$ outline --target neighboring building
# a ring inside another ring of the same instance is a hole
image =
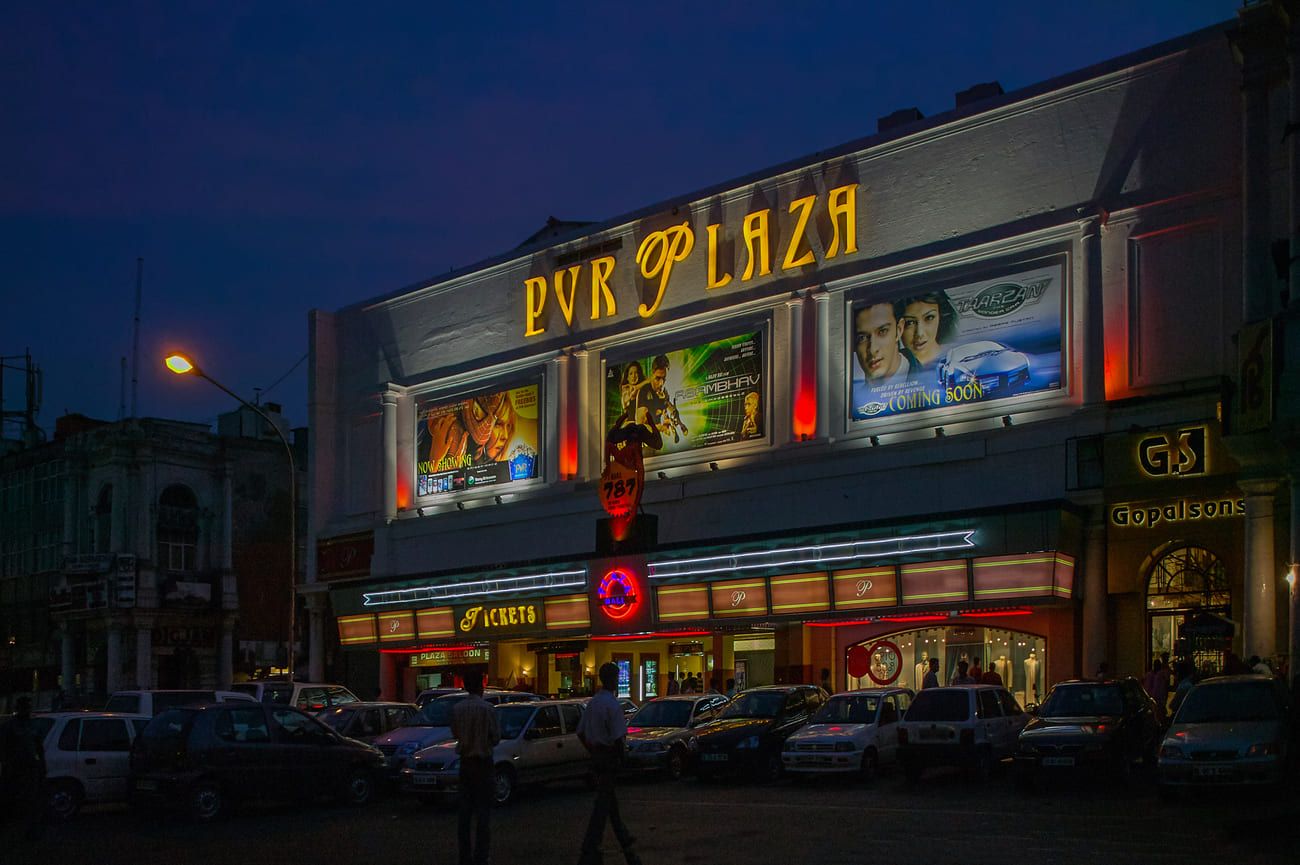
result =
[[[288,467],[285,451],[271,431],[236,412],[221,418],[217,436],[205,425],[150,418],[108,423],[74,415],[59,419],[53,441],[19,449],[0,457],[0,636],[0,695],[36,691],[45,705],[61,690],[67,699],[91,703],[118,688],[225,686],[233,680],[284,667],[289,598]],[[279,419],[278,406],[267,404],[273,419]],[[296,459],[305,467],[305,449]],[[305,434],[294,438],[305,447]]]
[[[835,687],[893,683],[916,687],[926,660],[939,656],[945,678],[964,656],[997,670],[1023,701],[1036,702],[1053,681],[1098,669],[1138,673],[1164,650],[1217,670],[1230,650],[1283,660],[1287,645],[1288,496],[1295,483],[1296,364],[1283,371],[1267,350],[1244,355],[1257,372],[1239,373],[1239,350],[1263,330],[1294,344],[1300,290],[1274,271],[1266,239],[1294,235],[1284,222],[1283,139],[1285,75],[1253,73],[1281,45],[1275,5],[1244,9],[1241,19],[1007,95],[991,84],[958,94],[955,110],[927,120],[913,109],[882,118],[878,135],[603,223],[541,233],[516,250],[463,271],[311,319],[312,460],[308,579],[313,639],[310,673],[409,698],[451,667],[477,665],[497,684],[565,693],[587,689],[600,662],[618,661],[634,699],[664,692],[667,672],[746,682],[817,681],[826,667]],[[664,447],[647,451],[642,516],[626,539],[613,541],[598,498],[608,430],[622,413],[658,420]],[[343,648],[336,664],[326,655],[328,629]]]

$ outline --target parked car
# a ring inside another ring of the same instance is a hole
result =
[[[896,762],[898,748],[897,725],[909,707],[913,694],[910,689],[892,688],[875,688],[838,693],[830,697],[812,717],[810,723],[795,732],[786,739],[782,756],[784,771],[805,774],[856,773],[868,781],[880,766]]]
[[[693,743],[692,730],[716,718],[728,701],[723,695],[696,694],[659,697],[646,702],[628,721],[624,768],[631,770],[649,770],[665,772],[672,779],[680,778],[689,764]]]
[[[994,766],[1014,755],[1020,733],[1030,719],[1006,688],[1000,686],[964,685],[924,689],[915,696],[905,718],[898,726],[899,759],[908,781],[917,781],[926,767],[945,765],[963,767],[980,779],[986,779]]]
[[[741,773],[767,780],[775,780],[783,772],[782,751],[785,740],[796,730],[807,722],[827,699],[820,687],[808,685],[775,685],[749,689],[737,694],[716,719],[698,728],[694,735],[697,776],[704,781],[722,774]]]
[[[126,801],[129,776],[129,753],[132,742],[150,721],[147,715],[98,712],[61,712],[37,716],[36,722],[46,727],[43,739],[47,771],[45,789],[48,813],[56,819],[65,820],[74,816],[83,804]]]
[[[494,750],[494,799],[497,804],[504,804],[513,798],[520,785],[588,777],[590,756],[575,734],[587,701],[581,700],[546,700],[542,701],[499,705],[496,710],[502,738]],[[458,792],[459,758],[454,740],[442,742],[416,753],[410,765],[401,769],[401,790],[418,795],[450,798]]]
[[[309,712],[360,701],[358,697],[345,687],[337,684],[296,682],[281,680],[260,680],[232,684],[232,690],[249,695],[259,702],[281,705],[290,705]]]
[[[398,780],[399,774],[417,751],[451,738],[450,721],[452,707],[468,696],[467,692],[460,691],[439,697],[427,703],[404,725],[376,738],[373,743],[384,755],[390,780]],[[539,695],[523,692],[496,690],[485,690],[483,697],[489,704],[496,705],[517,702],[530,702],[542,700]]]
[[[1114,772],[1125,776],[1134,762],[1154,760],[1160,734],[1156,705],[1135,678],[1110,680],[1074,680],[1056,683],[1019,736],[1015,760],[1018,781],[1030,784],[1040,772],[1085,770]]]
[[[247,800],[304,800],[330,794],[352,805],[364,805],[372,799],[382,768],[382,757],[375,748],[337,734],[300,709],[277,704],[232,702],[171,709],[156,716],[134,741],[130,756],[130,795],[133,808],[181,806],[196,820],[212,821],[235,802]]]
[[[1169,793],[1183,788],[1231,785],[1281,785],[1295,770],[1296,752],[1294,707],[1284,684],[1267,676],[1235,675],[1208,679],[1194,686],[1182,702],[1162,742],[1158,759],[1158,779],[1162,792]]]
[[[985,392],[992,391],[1000,393],[1017,389],[1027,384],[1030,378],[1029,361],[1026,355],[998,342],[984,340],[964,344],[949,350],[938,366],[937,374],[939,383],[947,387],[960,387],[977,383]]]
[[[439,697],[455,693],[462,693],[464,689],[456,687],[436,687],[423,690],[416,696],[415,705],[422,709],[427,703]]]
[[[151,717],[161,712],[178,706],[205,703],[232,701],[252,701],[248,695],[234,691],[216,690],[190,689],[186,690],[124,690],[114,692],[107,701],[104,711],[117,713],[145,715]]]
[[[317,719],[336,732],[347,737],[372,744],[375,739],[408,723],[418,710],[414,704],[394,702],[357,702],[323,710],[316,715]]]
[[[634,701],[629,698],[624,697],[617,700],[623,712],[625,719],[633,716],[638,711],[639,707]]]

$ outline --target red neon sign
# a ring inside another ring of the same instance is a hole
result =
[[[627,571],[616,568],[606,572],[597,588],[596,594],[601,611],[612,620],[619,621],[626,619],[636,611],[641,602],[640,594],[635,578]]]

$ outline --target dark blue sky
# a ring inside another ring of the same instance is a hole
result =
[[[119,357],[130,356],[136,257],[145,258],[139,414],[212,422],[230,399],[201,381],[179,379],[161,370],[160,357],[171,346],[187,346],[212,375],[247,397],[284,375],[306,351],[307,310],[336,309],[515,247],[550,216],[601,220],[875,132],[877,117],[913,104],[928,116],[951,108],[954,91],[995,79],[1009,91],[1234,17],[1237,0],[1106,0],[1102,2],[866,2],[508,3],[179,2],[61,1],[8,3],[0,12],[0,161],[5,175],[0,186],[0,355],[30,350],[46,372],[42,427],[69,411],[115,420],[119,403]],[[294,424],[306,423],[305,363],[265,398],[283,402]],[[18,379],[6,375],[5,409],[19,409]]]

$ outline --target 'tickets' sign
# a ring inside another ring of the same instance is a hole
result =
[[[510,634],[540,630],[544,627],[543,602],[539,600],[525,600],[487,605],[482,604],[455,608],[454,615],[457,636]]]

